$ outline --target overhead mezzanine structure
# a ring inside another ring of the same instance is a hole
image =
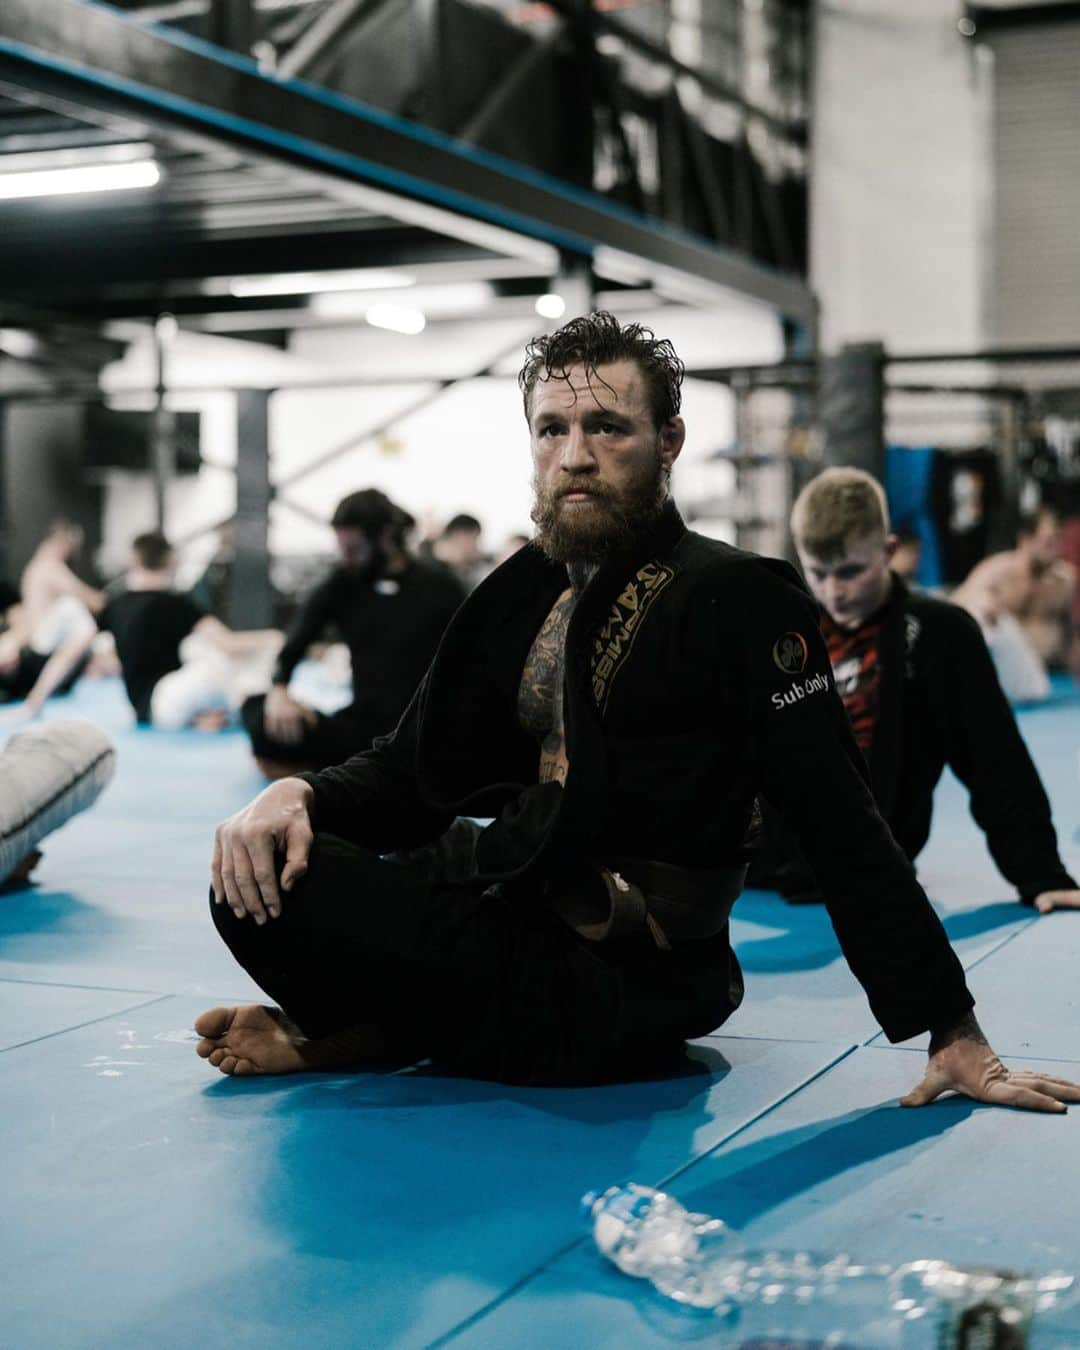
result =
[[[425,125],[301,78],[318,73],[350,27],[407,8],[434,32],[448,0],[321,0],[290,44],[252,58],[250,19],[263,0],[205,0],[151,7],[134,0],[123,9],[82,0],[8,0],[0,11],[0,173],[66,158],[75,165],[144,150],[157,167],[157,182],[125,192],[1,201],[0,323],[34,342],[48,394],[98,398],[97,370],[118,351],[101,334],[110,321],[174,314],[182,326],[283,343],[289,331],[317,320],[303,290],[237,285],[238,280],[308,272],[326,279],[349,270],[407,269],[415,278],[483,278],[508,294],[534,294],[568,271],[696,305],[721,305],[732,297],[766,306],[806,334],[813,329],[814,301],[800,272],[753,257],[754,222],[776,221],[777,207],[745,173],[746,132],[727,179],[708,137],[677,114],[669,127],[689,149],[674,178],[693,177],[698,203],[671,223],[638,208],[650,205],[626,180],[634,178],[617,97],[590,44],[615,39],[641,59],[668,60],[654,42],[575,0],[554,5],[555,28],[526,42],[500,82],[460,126],[445,109]],[[555,50],[603,87],[616,190],[608,195],[581,185],[593,167],[593,88],[561,118],[564,133],[578,111],[585,148],[575,185],[485,146],[483,131],[501,125],[508,106],[528,93],[528,78]],[[265,464],[268,389],[250,390],[237,409],[241,458],[251,473],[240,472],[237,515],[258,532],[249,575],[265,574],[266,511],[271,492]],[[162,375],[150,448],[160,523],[173,449]],[[151,20],[175,18],[183,9],[219,20],[212,41]],[[738,112],[779,135],[784,127],[733,92]],[[674,61],[670,78],[693,79],[696,73]],[[731,92],[700,70],[696,76],[720,95]],[[424,69],[437,70],[438,44],[431,42]],[[700,225],[726,244],[685,226]]]
[[[277,298],[223,294],[208,306],[202,282],[235,274],[452,263],[490,277],[553,277],[563,258],[587,260],[598,274],[705,298],[731,293],[760,302],[804,326],[813,321],[813,300],[804,278],[489,152],[451,136],[295,78],[288,57],[273,68],[179,32],[86,0],[6,0],[0,15],[0,173],[7,153],[32,154],[61,148],[81,153],[123,142],[149,144],[162,172],[158,185],[120,194],[4,204],[0,284],[10,301],[92,320],[151,313],[281,309]]]

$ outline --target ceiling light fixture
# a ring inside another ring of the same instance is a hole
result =
[[[11,328],[0,328],[0,352],[18,359],[28,359],[35,355],[39,348],[39,341],[35,335],[24,330]]]
[[[127,190],[155,186],[160,180],[160,169],[153,159],[121,163],[82,165],[59,168],[18,171],[5,166],[0,157],[0,200],[6,200]]]
[[[366,309],[365,318],[367,323],[376,327],[407,335],[416,335],[423,331],[426,326],[426,317],[421,310],[404,306],[388,304],[375,304]]]
[[[394,305],[401,304],[410,309],[422,311],[428,320],[462,317],[480,313],[489,308],[495,298],[494,288],[487,282],[461,282],[445,285],[418,285],[412,288],[386,292],[379,302]],[[369,297],[358,293],[313,295],[310,310],[321,317],[346,319],[351,318],[363,319],[371,301]]]
[[[340,269],[321,272],[303,272],[239,276],[229,281],[228,292],[235,297],[240,298],[264,296],[314,294],[347,291],[396,288],[412,286],[415,279],[407,273],[388,269]]]
[[[556,293],[547,293],[538,297],[535,303],[536,313],[542,317],[555,320],[562,317],[566,310],[566,302],[562,296]]]

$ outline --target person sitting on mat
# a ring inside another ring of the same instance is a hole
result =
[[[855,468],[832,468],[812,480],[796,499],[791,518],[792,534],[806,581],[822,608],[821,626],[835,682],[868,767],[877,805],[905,855],[913,862],[926,844],[930,831],[934,790],[947,764],[968,790],[971,810],[1001,874],[1016,887],[1022,901],[1044,913],[1057,908],[1080,908],[1080,889],[1061,861],[1047,796],[1002,689],[978,625],[960,606],[910,589],[889,567],[895,546],[883,488],[868,474]],[[775,811],[764,807],[761,848],[750,866],[751,884],[779,890],[793,903],[820,902],[823,898],[812,868]]]
[[[23,700],[21,708],[5,711],[4,720],[34,718],[52,694],[68,692],[85,666],[88,647],[97,630],[94,616],[104,605],[104,595],[81,581],[68,565],[83,543],[82,528],[66,520],[55,521],[27,564],[21,577],[19,605],[6,608],[7,629],[0,637],[0,696],[5,701]]]
[[[670,343],[601,311],[532,340],[520,375],[532,450],[537,538],[491,574],[461,606],[396,730],[341,766],[277,782],[217,829],[212,865],[211,916],[239,962],[280,1006],[213,1008],[196,1019],[197,1053],[226,1075],[345,1068],[426,1057],[455,1074],[519,1083],[598,1083],[667,1069],[686,1039],[709,1034],[738,1008],[744,990],[727,923],[745,876],[745,840],[759,792],[783,810],[821,878],[841,945],[890,1040],[932,1032],[927,1077],[903,1100],[917,1106],[953,1088],[982,1100],[1055,1112],[1080,1099],[1080,1087],[1047,1076],[1006,1070],[980,1032],[962,968],[911,868],[875,807],[862,758],[835,689],[813,602],[791,568],[686,530],[667,487],[686,432],[679,410],[683,366]]]
[[[242,713],[257,764],[266,777],[273,779],[338,762],[368,747],[375,736],[393,728],[433,655],[446,625],[465,595],[461,584],[444,567],[415,560],[407,550],[406,535],[414,520],[378,490],[368,489],[348,495],[336,508],[332,520],[341,562],[304,602],[294,619],[277,661],[269,693],[246,700]],[[349,648],[354,698],[349,706],[331,715],[321,714],[289,693],[289,680],[311,644],[321,638],[332,627]]]
[[[1033,702],[1045,700],[1052,693],[1047,670],[1066,670],[1071,656],[1075,665],[1079,640],[1072,634],[1072,612],[1077,585],[1076,570],[1064,559],[1061,519],[1053,508],[1045,505],[1020,521],[1015,549],[990,556],[977,565],[951,597],[971,613],[980,624],[1007,695],[1017,701]]]
[[[125,688],[139,724],[174,730],[189,726],[202,730],[219,730],[235,721],[241,702],[263,678],[281,643],[282,635],[275,630],[233,631],[213,616],[206,614],[188,597],[172,590],[176,559],[169,541],[157,531],[140,535],[133,541],[125,589],[111,598],[100,616],[100,626],[114,637]]]

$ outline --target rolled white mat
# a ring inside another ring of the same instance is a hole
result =
[[[115,773],[115,749],[105,732],[85,720],[63,719],[38,725],[13,735],[0,755],[0,881],[7,878],[15,867],[44,837],[93,804]]]

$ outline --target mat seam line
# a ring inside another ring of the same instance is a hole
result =
[[[860,1048],[854,1043],[757,1112],[749,1119],[732,1128],[701,1154],[660,1178],[657,1190],[684,1174],[730,1142],[735,1137],[759,1122],[766,1116],[783,1105]],[[426,1350],[438,1350],[483,1321],[494,1311],[508,1302],[555,1263],[588,1240],[584,1235],[558,1249],[537,1266],[522,1276],[488,1303],[435,1339],[427,1343]]]
[[[96,1018],[90,1019],[84,1022],[14,1044],[3,1048],[0,1053],[5,1053],[79,1030],[95,1024],[177,997],[172,994],[164,994],[131,1006],[115,1010]]]
[[[101,992],[120,992],[138,995],[143,994],[161,996],[175,996],[171,991],[163,991],[140,989],[135,989],[124,987],[91,985],[54,980],[36,980],[24,978],[16,978],[0,975],[0,984],[15,984],[27,986],[59,988]]]

